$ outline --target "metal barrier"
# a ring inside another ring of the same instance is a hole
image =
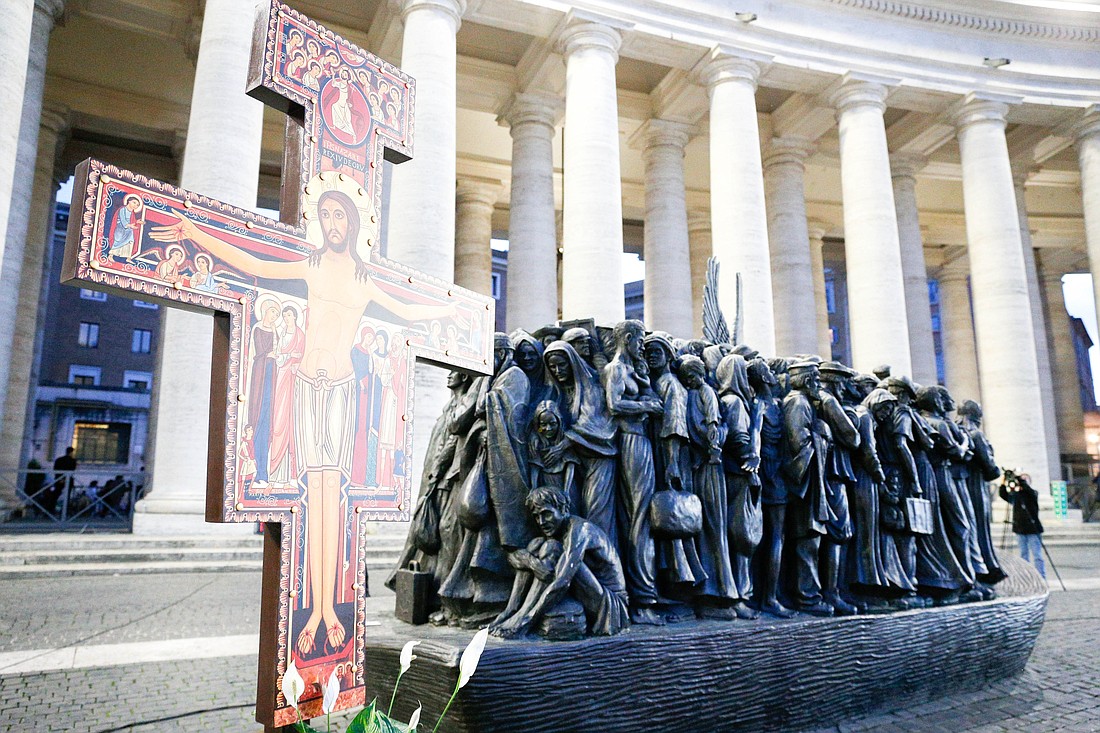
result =
[[[132,526],[133,507],[144,491],[145,473],[124,473],[79,469],[75,471],[55,471],[47,469],[0,469],[0,484],[10,493],[14,490],[24,507],[0,526],[0,532],[37,531],[129,531]]]

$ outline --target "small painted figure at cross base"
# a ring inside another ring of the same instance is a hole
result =
[[[553,487],[539,487],[527,496],[526,505],[541,533],[527,547],[510,554],[509,561],[516,571],[515,583],[507,607],[490,625],[490,633],[503,638],[517,638],[533,632],[547,634],[548,618],[559,611],[568,615],[569,611],[561,608],[571,600],[583,607],[584,627],[577,626],[578,635],[604,636],[617,634],[629,626],[626,585],[618,555],[608,536],[598,526],[570,512],[569,501],[564,493]],[[553,638],[566,638],[558,632]]]

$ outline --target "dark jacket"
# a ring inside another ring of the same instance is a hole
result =
[[[1012,524],[1013,532],[1017,534],[1042,534],[1044,530],[1039,518],[1038,492],[1021,479],[1019,483],[1019,491],[1009,492],[1003,482],[1000,486],[999,491],[1000,498],[1013,505],[1013,519]]]

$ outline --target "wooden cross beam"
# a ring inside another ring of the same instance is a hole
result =
[[[320,716],[321,688],[335,672],[342,686],[336,710],[363,704],[366,575],[364,521],[405,521],[411,517],[411,414],[414,362],[418,359],[482,374],[491,370],[493,300],[381,258],[379,243],[383,159],[398,163],[412,156],[414,82],[399,70],[275,0],[257,17],[249,94],[288,113],[280,222],[91,159],[77,168],[62,281],[215,314],[215,339],[212,372],[207,509],[208,522],[266,522],[257,720],[270,727],[292,724],[298,716],[279,691],[282,674],[292,660],[307,684],[300,704],[303,718]]]

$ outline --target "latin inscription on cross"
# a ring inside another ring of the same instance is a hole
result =
[[[399,70],[275,0],[257,18],[249,93],[289,114],[280,223],[93,159],[77,167],[63,280],[215,315],[207,500],[208,522],[266,522],[257,719],[268,726],[288,726],[297,716],[279,690],[281,677],[292,660],[308,685],[300,705],[304,718],[320,716],[321,687],[336,673],[342,688],[336,710],[363,704],[366,575],[364,522],[409,520],[412,501],[410,481],[412,373],[416,358],[473,372],[489,372],[492,340],[492,300],[381,258],[378,244],[383,159],[401,163],[412,155],[414,83]]]

